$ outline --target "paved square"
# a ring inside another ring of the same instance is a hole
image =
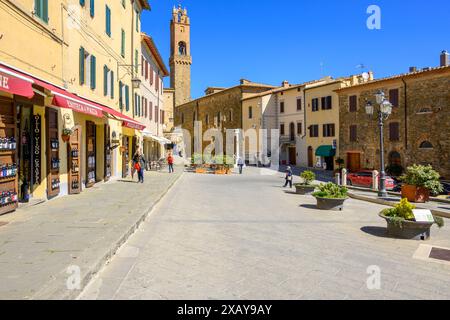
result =
[[[81,295],[80,299],[450,299],[450,266],[412,258],[421,243],[417,241],[398,240],[385,237],[385,222],[376,214],[385,207],[356,200],[348,200],[342,213],[315,210],[315,199],[310,196],[301,196],[281,187],[283,181],[280,173],[274,176],[260,175],[257,169],[251,167],[244,175],[222,176],[186,174],[158,205],[138,231],[127,242],[113,259],[94,279]],[[425,244],[450,248],[450,230],[447,226],[442,229],[432,228],[432,239]],[[380,290],[369,290],[367,286],[370,270],[381,271]]]

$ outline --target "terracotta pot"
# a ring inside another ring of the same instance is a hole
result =
[[[202,168],[196,168],[196,171],[195,172],[199,174],[203,174],[206,173],[206,169]]]
[[[70,139],[70,135],[62,135],[62,139],[64,142],[68,142]]]
[[[407,198],[409,202],[422,203],[428,202],[430,198],[430,194],[429,190],[423,187],[419,187],[411,185],[403,185],[402,188],[401,192],[402,198]]]

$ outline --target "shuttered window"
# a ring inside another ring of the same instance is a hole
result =
[[[300,122],[298,123],[297,124],[297,134],[300,135],[302,134],[302,123]]]
[[[313,99],[312,100],[312,111],[315,112],[319,110],[319,99],[317,98]]]
[[[389,124],[389,135],[390,141],[398,141],[400,140],[399,131],[399,123],[397,122],[393,122]]]
[[[285,135],[285,125],[284,124],[280,124],[280,135]]]
[[[125,97],[126,111],[129,111],[130,106],[129,101],[129,87],[127,84],[125,87]]]
[[[85,51],[83,47],[80,47],[79,52],[79,81],[80,85],[83,85],[85,82]]]
[[[90,0],[90,16],[93,17],[95,16],[95,0]]]
[[[119,105],[120,109],[123,109],[124,104],[123,101],[123,85],[121,81],[119,81]]]
[[[284,113],[285,111],[285,106],[284,102],[280,102],[280,113]]]
[[[399,105],[399,89],[391,89],[393,90],[389,90],[389,101],[392,103],[393,107],[398,107]]]
[[[121,56],[124,57],[125,57],[125,32],[122,28],[121,35]]]
[[[153,105],[151,100],[149,103],[149,120],[152,120],[153,116]]]
[[[301,111],[302,109],[302,102],[301,98],[298,98],[297,101],[297,111]]]
[[[352,112],[357,112],[357,96],[355,95],[349,97],[349,111]]]
[[[326,96],[328,97],[323,97],[321,98],[322,110],[328,110],[332,109],[332,97],[330,96]]]
[[[40,18],[43,22],[48,23],[49,19],[48,14],[48,0],[35,0],[35,8],[34,12],[36,16]]]
[[[350,128],[350,141],[352,142],[356,142],[357,140],[357,126],[355,125],[351,125]]]
[[[319,137],[319,125],[312,125],[309,127],[310,133],[310,137]]]
[[[92,55],[91,56],[90,60],[91,64],[90,72],[91,80],[90,86],[93,91],[96,87],[96,57]]]
[[[106,33],[110,38],[111,36],[111,12],[110,8],[106,5],[105,13],[106,23]]]
[[[335,137],[335,124],[324,124],[323,127],[323,136],[326,137]]]

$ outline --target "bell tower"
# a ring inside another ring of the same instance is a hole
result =
[[[171,24],[171,55],[169,63],[170,67],[171,86],[175,91],[175,106],[177,106],[189,102],[191,99],[191,70],[192,60],[190,48],[190,20],[187,14],[187,10],[182,8],[180,4],[177,8],[173,8]]]

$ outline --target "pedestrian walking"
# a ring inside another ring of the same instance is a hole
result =
[[[172,155],[172,154],[169,153],[167,160],[169,168],[169,173],[174,173],[174,159]]]
[[[144,170],[146,162],[145,158],[144,157],[141,153],[139,148],[137,148],[132,160],[133,160],[133,166],[134,170],[138,173],[138,183],[144,183]]]
[[[239,168],[239,174],[242,174],[243,172],[244,161],[243,161],[242,157],[239,157],[237,163],[237,164]]]
[[[286,182],[284,186],[285,189],[289,184],[290,188],[294,187],[293,186],[293,173],[291,167],[287,167],[286,171],[286,175],[285,178]]]

